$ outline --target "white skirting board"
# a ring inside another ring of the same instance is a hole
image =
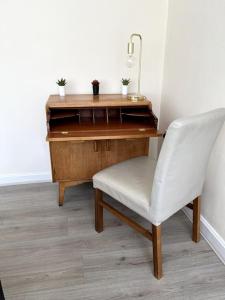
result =
[[[208,243],[210,246],[214,251],[221,261],[225,264],[225,241],[208,222],[201,214],[200,222],[201,220],[201,233],[204,238]],[[192,210],[189,210],[191,209],[185,207],[184,209],[183,207],[183,211],[190,221],[192,222]]]
[[[17,174],[10,174],[2,176],[0,176],[0,186],[5,186],[22,184],[37,183],[46,182],[50,182],[52,181],[51,174],[47,172],[42,172],[44,173],[35,173]]]

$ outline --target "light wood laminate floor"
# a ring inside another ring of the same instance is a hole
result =
[[[6,300],[89,300],[168,299],[225,299],[225,267],[202,238],[199,244],[194,244],[191,240],[191,225],[184,214],[180,212],[163,224],[163,259],[164,277],[159,281],[152,276],[152,248],[150,242],[141,236],[106,212],[105,217],[105,229],[103,233],[97,234],[94,229],[94,200],[91,184],[85,184],[66,190],[65,204],[61,209],[57,205],[57,188],[56,184],[44,183],[0,188],[0,277],[5,292]],[[147,222],[128,210],[128,215],[132,216],[144,225],[148,226]]]

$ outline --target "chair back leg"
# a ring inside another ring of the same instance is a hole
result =
[[[200,239],[200,207],[201,205],[200,196],[193,201],[193,221],[192,236],[192,240],[197,243]]]
[[[158,226],[152,225],[152,234],[153,252],[153,258],[154,272],[154,276],[158,279],[160,279],[162,276],[162,262],[161,243],[161,225]]]
[[[95,189],[95,230],[99,233],[103,231],[103,208],[101,204],[103,195],[102,191],[98,189]]]

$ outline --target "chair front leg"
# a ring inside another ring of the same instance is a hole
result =
[[[197,243],[198,242],[200,241],[200,205],[201,207],[200,196],[193,201],[193,219],[192,236],[192,240]]]
[[[97,189],[95,189],[95,230],[99,233],[103,231],[103,208],[101,204],[102,199],[103,195],[101,190]]]
[[[161,225],[158,226],[152,225],[152,234],[153,252],[153,258],[154,272],[154,276],[158,279],[160,279],[162,276],[162,262],[161,243]]]

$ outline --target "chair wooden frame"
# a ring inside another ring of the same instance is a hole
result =
[[[153,256],[154,276],[158,279],[162,278],[163,273],[162,272],[162,257],[161,234],[161,225],[157,226],[152,224],[152,230],[151,232],[140,225],[114,208],[103,200],[103,192],[99,189],[95,189],[95,230],[99,233],[104,230],[103,213],[103,208],[107,209],[111,213],[140,233],[145,237],[152,241],[153,247]],[[193,219],[192,236],[192,240],[197,243],[200,239],[200,197],[197,197],[193,202],[193,204],[190,203],[186,206],[193,210]]]

